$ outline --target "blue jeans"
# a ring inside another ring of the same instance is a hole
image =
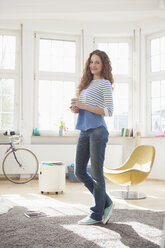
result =
[[[93,195],[94,199],[94,206],[90,207],[91,213],[90,217],[96,220],[102,220],[103,213],[105,208],[111,205],[112,201],[108,195],[107,195],[105,187],[105,183],[103,171],[103,166],[105,155],[105,150],[108,139],[108,132],[104,126],[99,127],[94,129],[90,129],[86,131],[81,131],[78,142],[77,146],[76,155],[76,161],[75,174],[80,181],[84,183],[84,184]],[[87,165],[90,157],[91,161],[91,177],[87,172]]]

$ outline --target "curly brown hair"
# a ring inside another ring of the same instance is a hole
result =
[[[103,51],[97,50],[95,50],[89,54],[89,57],[86,62],[82,77],[79,85],[77,89],[77,96],[79,96],[82,90],[88,87],[90,83],[93,79],[93,75],[90,70],[90,63],[92,55],[96,55],[99,56],[102,62],[102,71],[101,76],[105,79],[109,80],[112,85],[114,83],[114,79],[113,79],[111,63],[109,58],[107,54]]]

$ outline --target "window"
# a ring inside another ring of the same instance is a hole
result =
[[[57,72],[62,72],[75,73],[75,68],[76,68],[75,64],[76,60],[76,42],[74,41],[53,40],[44,39],[40,39],[39,56],[39,69],[40,71]]]
[[[151,72],[157,72],[165,70],[165,36],[163,37],[162,37],[154,39],[151,40],[150,59]]]
[[[67,36],[63,36],[63,37],[55,35],[37,34],[36,37],[36,50],[37,54],[36,73],[35,77],[36,79],[36,91],[37,101],[36,105],[37,107],[36,111],[35,126],[39,128],[41,134],[48,134],[57,135],[61,121],[65,123],[65,132],[68,133],[75,129],[75,120],[76,116],[70,110],[70,99],[76,96],[76,91],[77,83],[79,80],[79,69],[80,65],[78,57],[79,51],[79,46],[78,37]]]
[[[74,117],[73,113],[71,113],[69,108],[71,99],[74,95],[75,89],[75,82],[61,81],[56,81],[40,80],[39,83],[39,128],[42,130],[58,130],[61,121],[64,121],[66,126],[69,130],[74,130],[75,123],[74,122]]]
[[[148,93],[149,91],[149,97],[148,98],[150,103],[149,106],[150,111],[148,111],[149,115],[148,117],[150,121],[149,120],[149,124],[148,128],[149,132],[157,132],[164,131],[165,129],[165,34],[159,34],[149,37],[148,38],[148,72],[147,77],[148,75],[149,88]]]
[[[18,82],[19,78],[18,63],[18,34],[14,32],[0,31],[0,128],[1,132],[3,132],[7,130],[11,130],[18,131],[18,96]]]
[[[114,102],[114,113],[112,118],[106,118],[107,125],[109,126],[109,129],[115,132],[119,132],[123,128],[132,127],[132,115],[130,110],[129,112],[129,102],[131,102],[131,93],[132,71],[132,43],[130,39],[120,39],[96,38],[95,41],[97,48],[106,52],[110,59],[112,67],[112,72],[115,80],[113,96]]]
[[[165,130],[165,80],[161,80],[159,81],[151,81],[151,111],[152,109],[151,116],[152,120],[151,123],[152,131],[158,131]]]
[[[102,43],[98,43],[98,48],[103,51],[104,51],[108,54],[110,59],[113,66],[113,74],[118,75],[125,75],[129,74],[129,43],[127,42],[115,42],[111,41],[113,42]]]

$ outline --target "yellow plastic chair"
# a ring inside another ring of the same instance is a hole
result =
[[[146,198],[146,195],[143,193],[128,190],[131,185],[135,185],[140,183],[144,181],[150,173],[151,172],[155,156],[155,149],[153,146],[149,145],[140,145],[134,149],[130,156],[124,164],[119,168],[113,169],[109,169],[105,167],[104,168],[104,176],[112,182],[116,184],[122,185],[127,187],[127,191],[114,191],[110,193],[113,196],[117,198],[124,199],[141,199]]]

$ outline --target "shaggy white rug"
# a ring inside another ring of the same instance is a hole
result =
[[[65,204],[64,204],[62,209],[57,208],[54,212],[54,216],[37,218],[27,218],[24,214],[28,209],[24,207],[15,207],[7,213],[0,216],[0,239],[1,241],[0,246],[4,248],[16,248],[20,247],[27,248],[31,247],[34,248],[79,248],[143,248],[160,248],[162,237],[163,219],[165,215],[165,212],[158,212],[127,209],[114,209],[110,222],[106,225],[101,224],[89,226],[78,225],[77,221],[86,216],[84,215],[75,215],[69,211]]]

